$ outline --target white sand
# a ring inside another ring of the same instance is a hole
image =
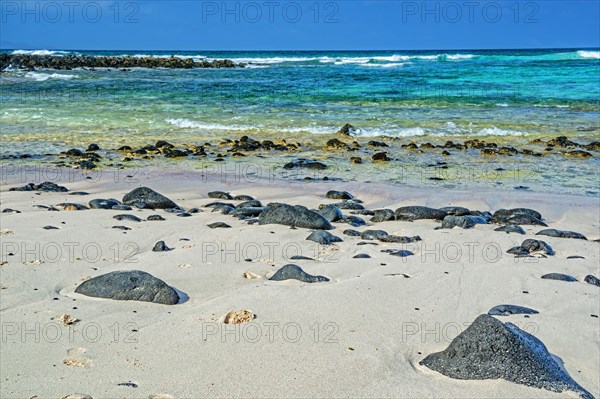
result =
[[[526,306],[539,310],[539,315],[501,317],[536,335],[561,360],[572,377],[595,396],[600,397],[600,321],[590,315],[600,315],[599,288],[582,281],[587,274],[599,275],[599,242],[534,236],[542,227],[526,226],[527,236],[492,231],[497,225],[477,225],[475,229],[433,230],[439,223],[431,221],[371,223],[358,229],[377,228],[398,235],[420,235],[424,240],[416,245],[387,244],[356,246],[360,239],[341,235],[349,225],[337,224],[333,232],[345,241],[327,248],[305,240],[310,231],[275,225],[250,225],[231,216],[205,211],[184,219],[163,211],[137,210],[130,212],[99,210],[49,212],[33,204],[54,205],[64,201],[85,204],[93,198],[118,198],[138,186],[150,186],[187,209],[213,202],[205,194],[215,189],[253,196],[265,203],[276,201],[313,207],[337,201],[324,198],[329,189],[347,190],[364,201],[367,209],[390,208],[412,204],[438,207],[450,205],[493,211],[499,208],[530,207],[541,212],[550,228],[578,231],[592,240],[599,238],[598,199],[531,192],[421,190],[375,184],[235,180],[235,176],[202,176],[200,172],[137,171],[135,182],[125,181],[126,172],[105,173],[97,180],[50,179],[72,190],[85,190],[91,195],[79,197],[61,193],[7,192],[34,179],[13,173],[1,187],[1,208],[19,209],[22,214],[2,214],[2,259],[9,262],[0,267],[2,336],[0,396],[4,398],[58,397],[77,392],[97,398],[140,398],[162,393],[176,397],[356,397],[507,398],[576,397],[575,393],[553,393],[500,380],[456,381],[418,365],[427,354],[441,350],[476,317],[499,303]],[[129,268],[148,272],[190,296],[184,303],[173,306],[92,298],[73,293],[82,279]],[[264,279],[286,263],[297,263],[308,273],[331,277],[330,283],[271,282]],[[539,238],[551,244],[557,255],[544,259],[515,259],[504,251],[528,238]],[[220,322],[229,310],[249,309],[258,316],[252,324],[234,326]],[[121,222],[111,217],[119,213],[131,213],[143,218],[160,213],[167,221]],[[539,276],[552,272],[571,274],[580,282],[543,281]],[[400,259],[380,251],[389,248],[412,250],[417,255]],[[164,240],[174,251],[154,254],[151,250],[157,240]],[[66,313],[81,321],[67,327],[55,319]],[[321,261],[287,261],[296,252]],[[208,229],[207,223],[225,221],[232,229]],[[262,279],[244,279],[244,271],[262,275]],[[351,259],[356,253],[369,253],[372,259]],[[112,230],[113,225],[128,225],[132,231]],[[61,230],[43,230],[44,225],[54,225]],[[585,259],[565,259],[571,255],[583,255]],[[117,385],[132,382],[137,388]]]

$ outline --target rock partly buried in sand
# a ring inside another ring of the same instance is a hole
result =
[[[443,219],[441,229],[451,229],[455,227],[459,227],[464,229],[473,228],[477,224],[488,224],[484,217],[476,216],[469,216],[471,215],[463,216],[448,215]]]
[[[334,227],[323,216],[303,206],[293,206],[285,204],[279,204],[268,208],[260,213],[259,218],[259,224],[277,224],[319,230],[330,230]]]
[[[137,270],[129,271],[116,271],[93,278],[84,282],[77,287],[74,292],[88,296],[118,300],[129,300],[150,302],[162,304],[173,305],[178,303],[180,298],[175,289],[169,286],[163,281],[145,272]]]
[[[127,205],[153,209],[161,209],[178,208],[178,205],[168,198],[147,187],[139,187],[126,194],[123,198],[123,203]]]
[[[212,191],[214,192],[209,192],[208,195],[209,198],[214,198],[221,199],[232,200],[233,198],[229,193],[221,191]]]
[[[521,227],[518,225],[512,224],[508,224],[510,225],[501,226],[493,230],[495,231],[499,231],[503,232],[510,233],[526,234],[525,230]]]
[[[577,279],[569,275],[564,274],[560,273],[550,273],[542,276],[540,277],[543,279],[560,280],[558,281],[574,282],[578,281]]]
[[[342,242],[342,239],[326,231],[322,230],[318,230],[311,233],[306,239],[312,241],[316,242],[322,245],[329,245],[336,242]]]
[[[466,380],[502,379],[515,383],[533,387],[542,388],[555,392],[572,391],[579,393],[583,398],[592,399],[592,395],[576,383],[554,359],[542,342],[532,335],[520,329],[512,323],[503,323],[491,316],[483,314],[479,316],[468,328],[454,339],[446,350],[432,354],[423,359],[420,364],[451,378]]]
[[[289,264],[284,266],[275,273],[269,280],[278,281],[282,281],[290,279],[294,279],[307,283],[326,282],[329,281],[329,278],[322,276],[314,276],[307,273],[303,271],[303,269],[296,265]]]
[[[396,210],[395,213],[396,220],[405,221],[412,221],[422,219],[426,219],[443,220],[447,213],[441,210],[427,207],[423,206],[408,206],[404,207],[401,207]]]
[[[134,215],[128,214],[121,214],[113,216],[114,219],[122,221],[142,222],[142,219]]]
[[[255,317],[254,313],[252,311],[244,309],[239,311],[233,310],[229,311],[224,317],[224,324],[239,324],[248,323],[252,321]]]
[[[347,229],[343,231],[342,234],[349,236],[356,237],[360,237],[361,235],[361,233],[359,231],[351,229]]]
[[[93,399],[91,395],[78,393],[74,393],[72,394],[71,394],[61,397],[61,399]]]
[[[387,221],[391,220],[395,220],[395,214],[393,210],[389,209],[376,209],[378,210],[374,210],[374,214],[370,221],[375,223]]]
[[[160,215],[155,214],[157,215],[152,215],[148,216],[146,220],[149,221],[164,221],[165,219]]]
[[[596,286],[600,287],[600,279],[592,275],[587,275],[584,279],[585,282]]]
[[[353,257],[353,258],[358,259],[364,259],[371,258],[371,256],[365,253],[362,253],[358,254],[354,256]]]
[[[382,242],[389,243],[408,243],[417,242],[422,240],[420,236],[411,236],[413,237],[407,236],[385,235],[386,236],[382,236],[378,237],[378,240]]]
[[[387,253],[393,256],[402,257],[406,257],[415,255],[414,254],[414,253],[408,250],[395,250],[390,249],[386,250],[382,250],[381,252]]]
[[[365,230],[360,235],[362,239],[367,240],[373,240],[388,236],[388,232],[381,230]]]
[[[507,252],[516,256],[532,256],[549,255],[551,256],[555,254],[553,249],[546,242],[539,240],[530,239],[526,239],[520,246],[514,247],[508,250]]]
[[[65,187],[52,182],[44,182],[40,184],[29,183],[25,186],[16,188],[10,188],[9,191],[32,191],[55,192],[66,192],[69,190]]]
[[[212,229],[219,228],[231,228],[231,226],[223,222],[216,222],[212,223],[207,225],[207,226]]]
[[[497,305],[488,311],[488,315],[501,316],[505,316],[519,314],[538,314],[539,312],[533,309],[521,306],[513,305]]]
[[[115,199],[94,199],[88,202],[88,204],[91,209],[113,209],[114,206],[117,206],[122,205],[121,202]]]
[[[343,217],[343,213],[342,212],[337,206],[333,205],[326,205],[317,212],[330,222],[335,222],[339,220],[339,219]]]
[[[535,234],[538,235],[544,235],[552,237],[565,238],[569,238],[587,240],[587,238],[582,234],[576,232],[559,230],[553,229],[545,229]]]
[[[154,252],[164,252],[169,251],[172,249],[168,247],[164,241],[158,241],[154,246],[152,250]]]
[[[352,199],[355,197],[353,195],[346,191],[339,191],[331,190],[326,193],[326,197],[331,199],[335,199],[348,200]]]

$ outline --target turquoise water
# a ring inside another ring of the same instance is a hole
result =
[[[227,58],[248,64],[248,68],[231,70],[158,70],[138,69],[125,72],[118,70],[26,71],[10,71],[0,75],[3,138],[26,143],[33,149],[41,150],[40,142],[67,144],[93,140],[116,144],[121,142],[124,135],[139,142],[166,134],[178,141],[247,134],[257,135],[322,134],[334,132],[346,122],[358,127],[360,136],[418,137],[423,136],[523,136],[558,135],[593,137],[597,135],[600,106],[600,52],[596,50],[567,50],[416,52],[191,52],[75,52],[83,54],[178,56],[200,58]]]
[[[358,128],[356,135],[363,138],[386,136],[400,138],[396,146],[412,141],[441,143],[476,137],[490,139],[499,143],[524,145],[533,138],[549,139],[562,134],[584,143],[599,139],[600,125],[600,51],[596,49],[562,49],[552,50],[471,51],[299,52],[64,52],[36,51],[35,54],[141,55],[191,57],[197,59],[227,58],[248,64],[246,68],[222,69],[170,70],[163,69],[38,71],[31,72],[12,70],[0,74],[2,155],[56,153],[72,147],[84,148],[93,141],[106,149],[123,145],[146,145],[163,138],[178,144],[196,144],[228,138],[236,139],[245,134],[257,139],[287,139],[320,145],[347,122]],[[530,167],[544,165],[538,174],[548,190],[555,190],[557,185],[575,192],[598,191],[598,159],[574,160],[555,155],[550,162],[536,158],[523,159]],[[374,175],[393,182],[394,176],[380,171],[378,166],[365,165],[357,179],[372,179]],[[425,167],[433,160],[402,152],[410,166]],[[480,160],[478,151],[470,160],[468,152],[460,156],[464,162]],[[340,169],[347,169],[347,154],[339,158]]]

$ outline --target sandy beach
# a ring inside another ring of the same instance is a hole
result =
[[[421,189],[381,183],[284,181],[263,176],[245,176],[146,168],[129,178],[126,171],[101,170],[91,180],[65,169],[52,181],[67,188],[68,192],[12,191],[8,189],[45,181],[14,169],[3,175],[0,208],[21,211],[2,213],[1,286],[2,347],[0,396],[7,398],[55,398],[77,393],[97,398],[292,397],[577,398],[574,392],[558,393],[497,379],[481,380],[455,380],[419,364],[428,354],[442,351],[478,317],[497,305],[508,304],[533,308],[539,314],[496,316],[503,322],[510,322],[539,339],[576,382],[595,397],[600,397],[599,288],[584,281],[586,275],[599,276],[599,201],[597,197],[523,191]],[[344,241],[326,245],[306,240],[312,229],[244,220],[204,207],[213,201],[242,202],[209,198],[208,192],[219,191],[250,196],[264,204],[283,203],[317,209],[321,205],[341,202],[325,196],[329,190],[348,191],[369,210],[417,205],[435,208],[454,206],[493,213],[499,209],[530,208],[540,212],[549,228],[582,233],[588,240],[534,235],[546,227],[522,224],[525,235],[495,231],[499,224],[478,224],[472,228],[435,229],[441,222],[432,220],[370,222],[370,216],[356,214],[367,222],[358,228],[338,221],[330,232]],[[119,270],[142,270],[178,290],[180,302],[172,305],[91,297],[74,292],[83,281]],[[88,209],[68,212],[61,203],[87,205],[91,199],[119,199],[138,187],[148,187],[170,199],[187,211],[198,207],[185,218],[161,209]],[[268,279],[285,264],[296,264],[309,274],[329,277],[329,281],[310,284],[294,280],[274,281]],[[404,244],[369,240],[342,234],[345,229],[375,229],[403,237],[418,236],[423,240]],[[543,240],[554,249],[554,256],[516,257],[506,251],[527,239]],[[256,316],[250,323],[224,324],[225,315],[232,310],[249,310]],[[562,273],[578,280],[571,282],[540,278],[549,273]],[[113,219],[118,214],[136,215],[142,222]],[[151,251],[161,239],[172,250],[163,252]],[[394,256],[384,250],[408,250],[413,256]],[[209,228],[215,222],[224,222],[231,228]],[[159,215],[166,220],[148,221],[149,215]],[[56,207],[59,211],[49,211],[37,205]],[[354,258],[358,254],[368,254],[370,258]],[[295,254],[311,259],[291,259]]]

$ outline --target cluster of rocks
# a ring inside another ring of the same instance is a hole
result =
[[[200,68],[225,68],[244,67],[244,64],[237,64],[230,60],[209,60],[195,61],[190,58],[168,57],[170,58],[160,57],[104,56],[93,56],[71,55],[60,56],[46,55],[2,54],[0,54],[0,71],[10,68],[24,69],[29,70],[42,69],[69,70],[77,68],[151,68],[187,69]]]

